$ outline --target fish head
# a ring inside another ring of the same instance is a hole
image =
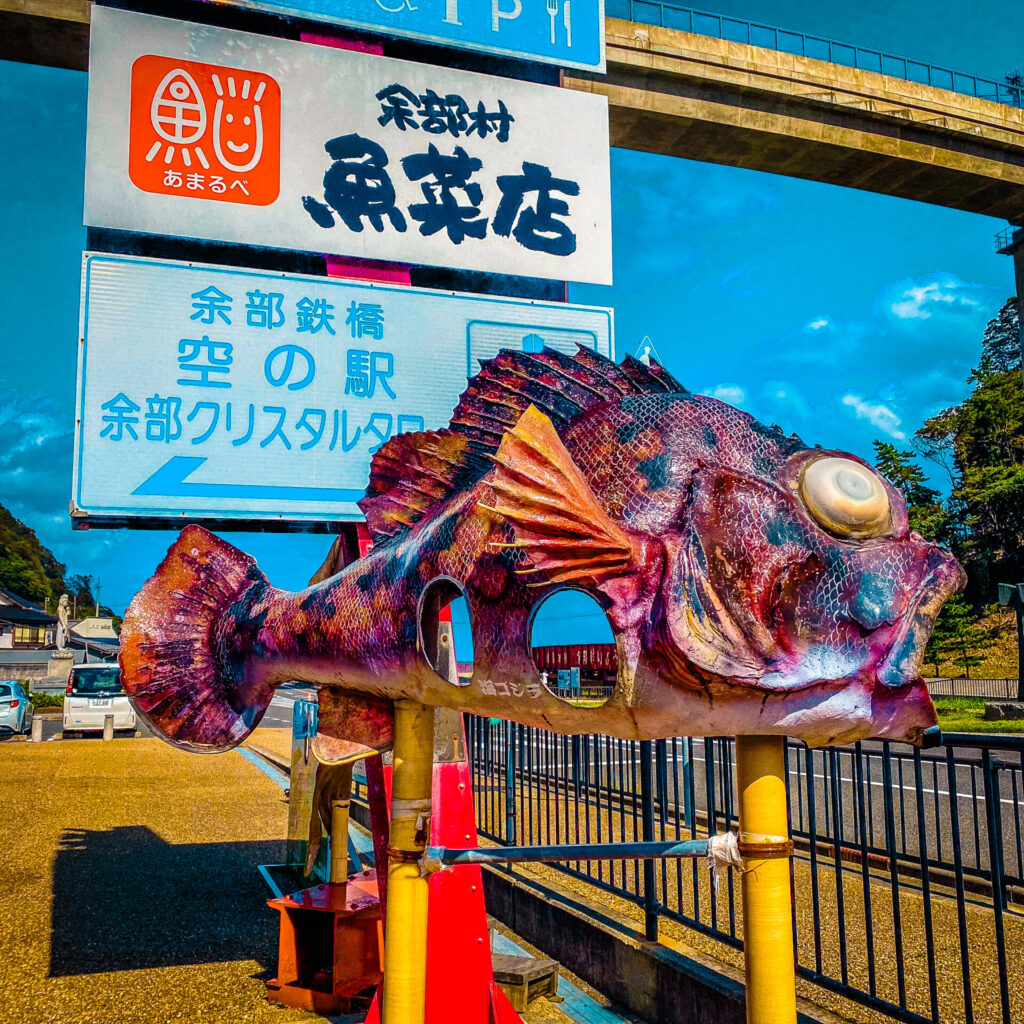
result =
[[[853,454],[811,448],[711,398],[687,396],[684,402],[670,403],[655,424],[662,452],[639,463],[657,513],[633,499],[631,519],[658,530],[665,553],[651,651],[662,675],[692,682],[726,681],[734,694],[737,683],[771,693],[848,680],[894,688],[917,682],[928,636],[941,605],[966,583],[965,573],[949,552],[910,530],[904,497],[879,472]],[[656,478],[644,464],[663,454],[663,464]]]

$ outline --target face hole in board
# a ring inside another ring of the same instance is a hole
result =
[[[431,582],[425,590],[421,603],[419,626],[421,652],[434,672],[455,685],[467,685],[472,675],[473,649],[472,624],[464,592],[457,582],[447,577],[441,577]]]
[[[546,596],[534,611],[530,627],[530,643],[532,659],[544,685],[554,695],[578,707],[599,707],[608,701],[614,693],[618,664],[614,633],[605,613],[596,600],[585,592],[571,588],[562,588]]]

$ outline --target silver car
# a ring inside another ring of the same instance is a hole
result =
[[[115,664],[85,664],[74,666],[70,672],[64,700],[62,726],[64,734],[83,732],[102,732],[106,716],[112,715],[114,730],[134,731],[136,727],[136,716],[122,685],[119,666]]]
[[[34,710],[27,695],[19,682],[12,680],[0,681],[0,734],[28,734],[31,730]]]

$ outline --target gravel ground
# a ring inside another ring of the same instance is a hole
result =
[[[271,1006],[266,1000],[263,981],[275,970],[278,915],[264,905],[269,893],[255,865],[283,861],[288,805],[279,787],[235,753],[209,757],[183,753],[156,739],[118,739],[111,742],[11,743],[0,748],[0,845],[4,852],[0,912],[0,1024],[167,1024],[173,1022],[278,1024],[355,1021]],[[538,998],[524,1015],[524,1024],[569,1024],[557,1005]],[[259,730],[263,744],[286,755],[291,739],[280,730]]]
[[[291,759],[292,739],[291,730],[261,727],[254,730],[244,745],[286,766],[290,765]]]
[[[276,914],[264,906],[268,893],[254,865],[282,860],[288,809],[281,790],[237,754],[205,757],[182,753],[157,740],[121,739],[106,743],[67,742],[5,745],[0,754],[0,846],[5,852],[0,911],[0,1022],[153,1024],[174,1021],[279,1022],[327,1020],[317,1015],[270,1007],[262,982],[276,963]]]

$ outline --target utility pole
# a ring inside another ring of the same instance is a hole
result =
[[[1015,584],[1002,584],[998,586],[999,594],[999,601],[1002,606],[1011,608],[1015,611],[1017,634],[1018,664],[1018,677],[1017,700],[1024,701],[1024,583]]]
[[[101,581],[98,577],[97,579],[96,588],[96,609],[95,614],[97,618],[100,616],[100,603]]]

